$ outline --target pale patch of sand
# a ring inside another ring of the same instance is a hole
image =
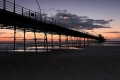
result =
[[[82,50],[54,50],[50,52],[46,53],[42,53],[35,54],[37,53],[1,53],[0,56],[0,80],[120,80],[120,47],[118,46],[93,46],[89,47],[85,46]]]

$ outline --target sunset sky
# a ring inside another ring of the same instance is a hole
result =
[[[42,10],[42,13],[46,13],[50,15],[51,14],[55,15],[57,12],[58,11],[66,10],[69,13],[74,14],[78,16],[88,17],[89,19],[96,20],[106,20],[104,21],[112,20],[114,20],[109,23],[109,24],[106,25],[112,28],[102,28],[102,27],[98,29],[93,28],[92,30],[91,28],[91,30],[101,34],[107,39],[118,40],[120,40],[120,8],[119,10],[120,6],[120,0],[38,0],[39,3]],[[16,0],[16,2],[17,4],[32,10],[35,11],[39,11],[39,9],[37,3],[36,4],[35,0]],[[0,30],[0,34],[2,34],[3,31]],[[10,1],[14,1],[12,0],[7,0]]]

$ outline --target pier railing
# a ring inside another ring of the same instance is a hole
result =
[[[56,20],[52,18],[50,18],[45,15],[38,12],[33,11],[31,10],[18,5],[6,0],[0,0],[0,9],[1,9],[15,13],[19,15],[27,17],[31,19],[43,22],[43,23],[52,24],[63,27],[68,28],[70,27],[67,25],[67,24],[60,21]]]

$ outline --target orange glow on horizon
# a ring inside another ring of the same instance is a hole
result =
[[[118,29],[114,28],[101,28],[99,29],[95,29],[90,31],[90,33],[94,34],[98,33],[96,34],[102,34],[105,38],[106,39],[116,39],[120,37],[120,35],[116,33],[117,34],[113,33],[106,33],[109,32],[116,31],[119,29],[117,28]],[[5,29],[1,29],[0,32],[0,41],[14,41],[14,31],[12,30]],[[24,35],[22,31],[17,31],[16,36],[16,41],[23,41],[24,39]],[[25,35],[26,39],[27,40],[34,40],[34,33],[32,32],[26,32],[26,37]],[[44,39],[44,34],[42,33],[36,33],[37,40],[39,41],[43,41]],[[59,41],[59,36],[57,35],[53,35],[53,39],[55,39],[52,41]],[[47,34],[48,36],[48,41],[51,41],[51,34]],[[65,39],[65,36],[62,36],[61,40],[62,38],[62,41],[65,41],[66,37]],[[95,33],[92,33],[93,30]]]
[[[113,32],[117,32],[118,31],[119,33],[118,28],[102,28],[100,29],[94,29],[95,32],[97,32],[97,34],[102,34],[105,38],[106,39],[118,39],[120,36],[120,34],[118,33],[111,33]]]

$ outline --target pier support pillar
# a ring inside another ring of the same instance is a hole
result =
[[[59,32],[59,45],[61,51],[61,34]]]
[[[68,36],[66,36],[66,46],[69,47],[68,44]]]
[[[14,52],[16,49],[16,26],[14,26]]]
[[[47,50],[48,53],[48,39],[47,39],[47,32],[46,31],[44,31],[44,49]],[[47,49],[46,48],[47,48]]]
[[[82,44],[81,37],[79,38],[79,42],[80,46],[79,44],[80,47]]]
[[[34,29],[34,36],[35,46],[35,50],[37,53],[37,40],[36,33],[36,29]]]
[[[53,50],[53,33],[51,33],[51,47]]]
[[[76,37],[74,35],[73,46],[74,48],[76,45]]]
[[[71,35],[71,40],[72,48],[74,44],[73,43],[73,37]]]
[[[84,37],[84,47],[86,44],[86,39]]]
[[[87,45],[89,45],[89,38],[87,38]]]
[[[78,37],[76,37],[76,47],[78,47]]]
[[[24,42],[24,53],[26,50],[26,28],[24,26],[24,40],[23,38]]]
[[[72,36],[70,36],[70,46],[72,46],[73,48]]]
[[[76,42],[77,40],[77,47],[79,47],[79,39],[78,36]]]

